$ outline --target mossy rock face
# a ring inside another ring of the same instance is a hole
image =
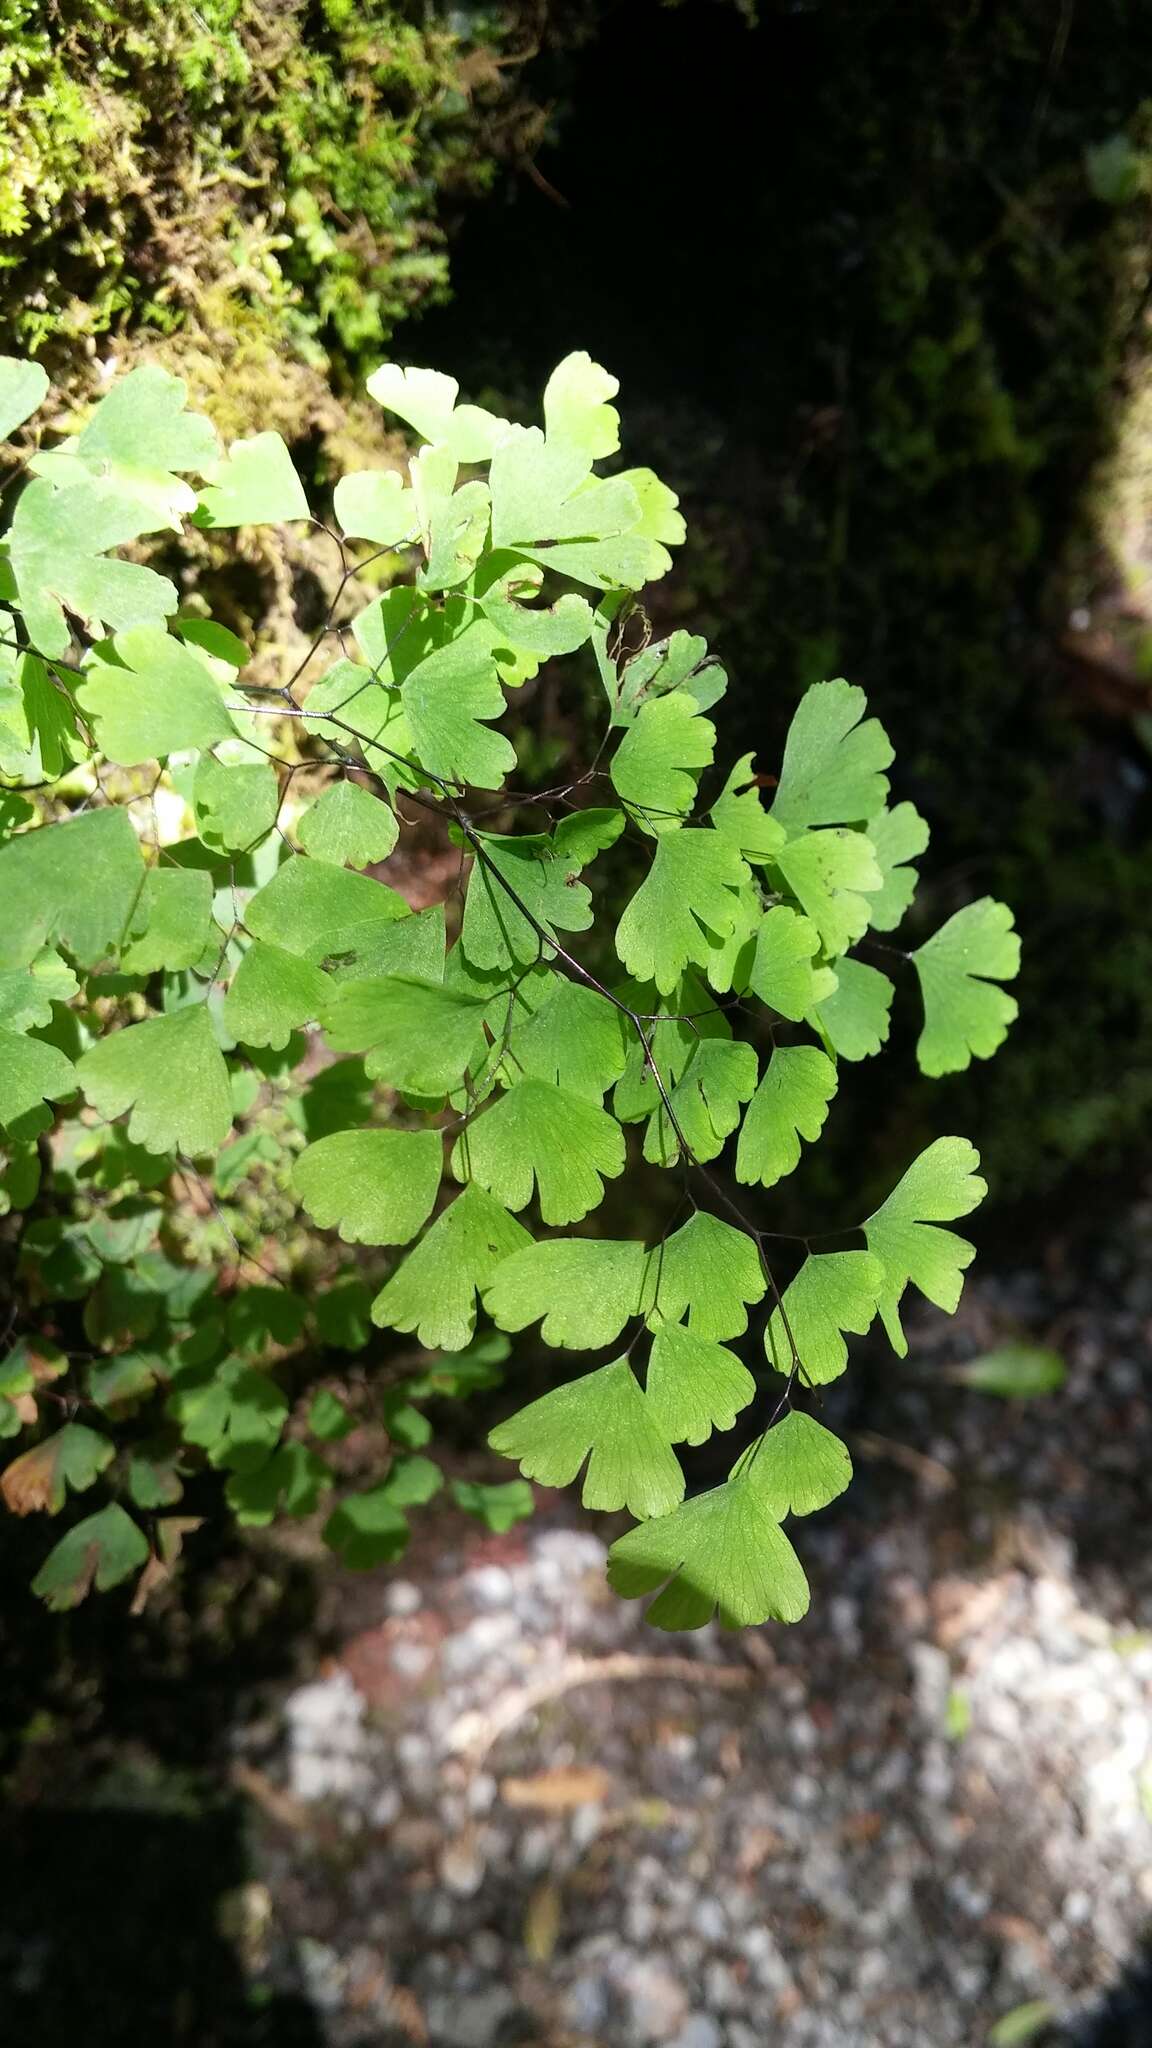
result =
[[[82,350],[111,349],[137,333],[168,338],[167,358],[184,356],[194,388],[219,377],[226,430],[273,424],[300,431],[313,423],[330,363],[377,357],[395,322],[446,291],[445,217],[460,200],[486,189],[500,153],[524,143],[540,116],[516,93],[509,27],[503,15],[454,10],[451,19],[406,0],[302,0],[265,8],[253,0],[78,0],[49,11],[39,0],[0,0],[0,324],[7,349],[41,354],[65,372]]]

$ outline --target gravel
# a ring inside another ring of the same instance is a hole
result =
[[[853,1442],[859,1480],[842,1504],[797,1533],[813,1587],[812,1612],[795,1630],[663,1639],[603,1589],[606,1530],[561,1498],[502,1539],[446,1533],[403,1578],[332,1579],[329,1598],[344,1633],[335,1665],[282,1700],[282,1737],[252,1810],[254,1872],[272,1902],[267,1982],[304,1979],[329,2048],[764,2048],[974,2048],[1004,2016],[1035,2004],[1035,2041],[1130,2044],[1152,2040],[1152,2005],[1136,1976],[1118,1993],[1152,1913],[1152,1430],[1145,1404],[1152,1331],[1151,1211],[1142,1205],[1085,1270],[1051,1252],[1044,1266],[972,1282],[959,1318],[911,1317],[909,1366],[875,1365],[830,1391],[824,1413]],[[1041,1403],[1006,1404],[945,1382],[944,1370],[1018,1331],[1060,1345],[1070,1365],[1066,1391]]]

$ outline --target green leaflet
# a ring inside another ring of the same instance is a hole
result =
[[[471,1184],[442,1212],[416,1248],[404,1260],[371,1305],[374,1324],[417,1333],[420,1342],[429,1349],[461,1350],[471,1339],[475,1326],[477,1292],[487,1288],[502,1264],[531,1242],[527,1231],[481,1189]]]
[[[889,978],[868,964],[846,957],[837,961],[835,971],[836,988],[814,1005],[812,1014],[815,1024],[839,1056],[852,1062],[875,1055],[887,1039],[894,988]]]
[[[350,1569],[368,1569],[399,1557],[407,1546],[410,1528],[403,1509],[428,1502],[441,1488],[443,1481],[439,1469],[427,1458],[415,1457],[399,1461],[381,1485],[345,1499],[329,1518],[324,1529],[324,1539]]]
[[[755,1093],[757,1078],[757,1059],[752,1047],[717,1037],[702,1037],[693,1047],[680,1077],[670,1092],[671,1114],[661,1101],[653,1112],[645,1136],[644,1157],[654,1163],[672,1166],[680,1155],[680,1132],[696,1162],[708,1162],[717,1156],[740,1122],[742,1106]]]
[[[852,1464],[844,1443],[812,1417],[794,1410],[771,1428],[747,1451],[736,1470],[745,1471],[769,1514],[779,1522],[789,1514],[802,1516],[817,1512],[846,1490],[852,1479]]]
[[[268,1373],[253,1368],[242,1357],[230,1356],[219,1365],[209,1364],[182,1371],[167,1402],[168,1413],[178,1422],[187,1441],[203,1449],[212,1465],[238,1471],[258,1470],[278,1442],[288,1411],[287,1397]]]
[[[267,941],[253,940],[243,953],[224,1000],[223,1017],[227,1029],[241,1044],[279,1049],[288,1044],[292,1031],[322,1015],[332,985],[321,969]]]
[[[667,1089],[673,1092],[704,1041],[731,1038],[731,1026],[699,979],[691,971],[684,976],[664,1005],[654,987],[631,983],[619,994],[637,1014],[649,1018],[645,1028],[653,1061]],[[626,1031],[627,1053],[625,1069],[614,1095],[614,1111],[625,1123],[656,1115],[662,1103],[654,1074],[634,1028]]]
[[[174,971],[195,967],[214,938],[218,949],[223,936],[212,921],[212,876],[202,870],[161,866],[148,870],[129,941],[122,952],[121,963],[127,973],[148,974],[161,970]]]
[[[15,1032],[30,1028],[47,1026],[51,1023],[53,1003],[66,1003],[78,992],[79,981],[57,952],[46,949],[27,964],[7,965],[0,951],[0,1027]]]
[[[215,466],[213,482],[201,493],[197,522],[208,527],[232,527],[306,519],[309,515],[307,500],[284,441],[278,433],[266,432],[233,442],[225,458]]]
[[[988,1058],[999,1048],[1017,1014],[1017,1002],[995,983],[1014,978],[1019,969],[1020,941],[1014,930],[1012,912],[987,896],[957,912],[940,930],[911,956],[919,977],[924,1006],[924,1027],[916,1049],[921,1070],[932,1076],[966,1069],[972,1056]]]
[[[626,1359],[621,1358],[541,1397],[490,1433],[490,1448],[518,1462],[523,1476],[552,1487],[568,1485],[588,1460],[582,1496],[584,1506],[613,1512],[626,1507],[636,1518],[667,1514],[682,1499],[684,1483],[679,1463]]]
[[[736,891],[748,878],[748,871],[738,852],[719,834],[709,830],[684,828],[660,835],[650,871],[618,923],[615,948],[627,971],[640,981],[652,981],[663,995],[672,991],[686,966],[708,962],[710,941],[734,931],[738,910]]]
[[[102,1116],[112,1119],[131,1109],[128,1139],[154,1152],[177,1150],[194,1155],[214,1151],[223,1143],[231,1128],[232,1114],[227,1072],[203,1003],[120,1030],[92,1046],[77,1063],[76,1074],[87,1100]]]
[[[65,821],[25,833],[0,846],[0,895],[5,911],[5,957],[11,961],[19,950],[29,962],[47,943],[62,947],[82,966],[94,966],[121,944],[136,918],[145,887],[146,872],[138,841],[127,813],[117,807],[87,812]]]
[[[386,363],[372,373],[367,382],[368,392],[380,405],[410,423],[424,439],[446,447],[458,461],[470,463],[486,461],[507,429],[506,422],[476,406],[457,406],[458,385],[455,379],[432,370],[412,369]]]
[[[537,672],[541,660],[569,653],[584,645],[593,631],[593,612],[586,599],[572,592],[563,593],[551,606],[531,604],[544,580],[542,570],[510,554],[495,552],[488,557],[489,569],[477,572],[474,582],[475,599],[503,645],[494,646],[493,655],[506,682],[518,684]]]
[[[75,614],[97,636],[103,627],[116,630],[149,623],[160,625],[177,607],[177,592],[171,581],[138,564],[108,559],[108,550],[131,541],[164,522],[140,502],[102,479],[84,478],[59,491],[48,478],[35,478],[17,498],[8,535],[9,557],[17,591],[16,603],[22,611],[32,645],[48,659],[67,657],[72,640],[65,612]]]
[[[206,418],[186,412],[187,386],[156,364],[143,364],[116,381],[96,405],[82,431],[74,440],[33,458],[30,468],[65,486],[85,474],[109,478],[119,489],[155,514],[157,522],[180,532],[180,514],[194,512],[197,494],[178,472],[208,473],[220,458],[215,430]]]
[[[415,499],[398,471],[377,470],[351,473],[338,481],[334,493],[334,508],[337,520],[346,536],[368,540],[376,545],[391,548],[406,544],[415,538],[418,529]]]
[[[744,1231],[700,1210],[651,1254],[649,1326],[655,1328],[660,1320],[679,1322],[687,1311],[689,1330],[698,1336],[723,1340],[740,1335],[747,1326],[746,1306],[761,1300],[767,1284],[755,1242]]]
[[[652,1341],[645,1386],[649,1409],[670,1442],[704,1443],[714,1430],[730,1430],[738,1414],[755,1398],[756,1382],[741,1361],[723,1346],[678,1325],[667,1323],[657,1326]]]
[[[601,847],[611,844],[624,824],[621,813],[578,813],[550,835],[525,835],[515,838],[480,833],[468,886],[460,944],[467,961],[479,969],[500,969],[535,962],[558,931],[583,931],[592,923],[590,892],[576,878]],[[597,821],[589,831],[586,819]]]
[[[40,364],[0,355],[0,441],[7,440],[16,429],[39,408],[48,394],[49,378]]]
[[[470,578],[484,546],[489,524],[490,502],[487,485],[476,479],[457,487],[458,463],[448,450],[430,447],[421,450],[409,466],[426,562],[417,577],[419,589],[437,591],[455,588]]]
[[[78,729],[75,706],[60,676],[32,653],[20,654],[0,641],[0,773],[32,785],[61,776],[70,764],[86,755],[87,746]],[[15,623],[9,614],[0,610],[0,635],[13,632]]]
[[[543,405],[547,440],[551,445],[572,447],[594,461],[614,453],[619,447],[619,414],[607,401],[618,395],[619,381],[581,350],[568,355],[552,373],[544,390]]]
[[[749,754],[741,758],[730,773],[724,789],[712,808],[710,815],[713,827],[734,846],[747,862],[762,864],[774,860],[787,837],[784,827],[764,807],[755,783],[754,758]]]
[[[737,1180],[769,1187],[794,1170],[800,1159],[800,1138],[813,1142],[820,1136],[837,1083],[835,1067],[825,1054],[809,1046],[795,1046],[776,1049],[746,1113],[740,1133],[735,1169]]]
[[[870,923],[875,930],[888,932],[897,928],[913,900],[918,878],[910,863],[926,850],[930,835],[928,825],[910,802],[901,802],[891,809],[880,812],[868,821],[865,829],[884,879],[882,888],[870,897]]]
[[[868,928],[870,913],[870,892],[880,889],[884,880],[868,840],[861,833],[840,828],[808,831],[790,842],[775,856],[775,864],[801,909],[815,926],[825,951],[834,957],[845,952]]]
[[[875,1317],[886,1275],[879,1260],[862,1250],[836,1253],[809,1255],[795,1278],[784,1291],[781,1306],[772,1312],[765,1334],[765,1348],[771,1365],[786,1375],[797,1369],[804,1384],[823,1384],[838,1376],[846,1368],[848,1353],[842,1332],[865,1334]]]
[[[331,990],[323,1007],[322,1018],[330,1044],[337,1051],[365,1051],[368,1074],[396,1088],[429,1097],[442,1096],[458,1084],[471,1064],[483,1057],[482,1021],[488,999],[406,975],[349,981]]]
[[[603,1199],[604,1179],[617,1177],[625,1167],[625,1137],[614,1118],[592,1101],[531,1077],[521,1080],[467,1127],[454,1148],[452,1164],[456,1178],[476,1180],[512,1212],[524,1208],[532,1197],[535,1182],[541,1215],[546,1224],[561,1225],[581,1219]]]
[[[821,942],[815,924],[783,905],[768,909],[757,931],[754,957],[750,969],[750,985],[755,994],[771,1008],[792,1021],[801,1021],[811,1007],[829,995],[835,986],[835,975],[813,964]]]
[[[559,975],[547,973],[533,995],[542,996],[524,1023],[515,1011],[504,1075],[509,1084],[521,1072],[598,1103],[624,1072],[627,1058],[627,1024],[622,1014],[594,990]],[[530,984],[521,984],[520,997],[527,995]]]
[[[267,1461],[256,1470],[232,1472],[226,1486],[226,1497],[241,1527],[265,1527],[272,1523],[279,1512],[298,1518],[314,1512],[321,1494],[333,1485],[332,1474],[320,1456],[302,1443],[290,1442],[280,1446]]]
[[[481,1521],[492,1533],[504,1534],[519,1521],[531,1516],[536,1508],[531,1486],[522,1480],[488,1485],[476,1482],[453,1480],[450,1489],[455,1503],[462,1511]]]
[[[269,882],[250,899],[243,918],[249,932],[317,965],[360,962],[366,970],[383,927],[410,914],[402,898],[386,884],[296,855],[285,862]]]
[[[77,1086],[77,1077],[72,1062],[54,1046],[0,1026],[0,1126],[9,1126],[48,1099],[57,1100],[73,1095]]]
[[[883,806],[889,785],[884,771],[893,761],[893,750],[881,725],[873,718],[860,723],[867,703],[864,691],[840,679],[811,686],[801,701],[790,726],[771,814],[791,835],[817,825],[863,824]]]
[[[322,1228],[337,1228],[344,1242],[385,1245],[406,1243],[419,1232],[431,1212],[440,1183],[442,1164],[442,1142],[435,1131],[364,1130],[335,1133],[308,1146],[295,1163],[293,1177],[296,1190],[313,1220]]]
[[[637,493],[623,478],[591,479],[591,456],[570,442],[546,440],[537,428],[511,428],[493,454],[489,475],[492,503],[492,542],[497,548],[510,548],[577,581],[601,588],[616,582],[635,589],[652,574],[662,574],[668,558],[659,544],[638,533],[644,514]]]
[[[586,1239],[562,1239],[530,1244],[525,1233],[523,1246],[494,1268],[484,1287],[485,1308],[500,1328],[516,1332],[543,1317],[541,1335],[547,1344],[578,1349],[596,1349],[614,1342],[628,1321],[644,1312],[648,1279],[648,1255],[640,1242]]]
[[[685,691],[644,701],[634,722],[624,731],[611,764],[611,778],[618,795],[631,811],[641,828],[655,835],[677,828],[695,804],[699,771],[712,761],[716,728],[702,716],[695,701]]]
[[[664,1586],[646,1614],[650,1624],[667,1630],[702,1627],[716,1613],[726,1629],[755,1625],[770,1619],[795,1622],[806,1613],[810,1597],[805,1576],[788,1539],[767,1511],[750,1474],[744,1474],[680,1506],[673,1514],[642,1523],[612,1544],[608,1565],[609,1584],[625,1598],[637,1598]]]
[[[506,706],[493,654],[496,636],[489,624],[481,621],[443,647],[435,649],[406,674],[400,693],[402,707],[417,755],[427,773],[451,783],[472,783],[486,789],[496,789],[516,763],[515,749],[504,735],[492,731],[486,722],[501,716]]]
[[[936,1226],[967,1214],[979,1204],[988,1189],[978,1174],[979,1156],[974,1147],[962,1138],[944,1136],[928,1147],[911,1166],[891,1194],[863,1226],[866,1242],[884,1270],[878,1309],[894,1350],[902,1357],[908,1352],[899,1317],[899,1303],[909,1281],[938,1307],[953,1313],[959,1302],[964,1272],[975,1256],[975,1247],[955,1233]]]
[[[646,700],[682,689],[705,711],[722,698],[727,688],[727,676],[716,660],[709,656],[706,640],[678,629],[665,640],[650,645],[628,660],[619,675],[607,659],[606,636],[614,619],[619,592],[602,601],[593,635],[603,682],[613,711],[612,724],[629,726]]]
[[[302,848],[315,859],[360,869],[387,858],[395,847],[399,833],[397,818],[391,808],[355,782],[342,780],[329,786],[301,817],[297,829]]]
[[[259,844],[275,827],[280,805],[280,789],[275,769],[271,761],[225,760],[205,753],[197,765],[193,787],[193,802],[199,836],[214,852],[243,852]]]

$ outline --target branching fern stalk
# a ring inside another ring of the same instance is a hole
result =
[[[309,520],[289,449],[271,432],[222,448],[175,378],[145,367],[114,384],[79,433],[46,447],[25,424],[47,395],[34,364],[0,362],[0,438],[19,431],[0,589],[0,904],[0,1109],[9,1211],[29,1210],[53,1119],[52,1170],[85,1196],[73,1215],[28,1221],[0,1388],[0,1431],[34,1436],[0,1478],[10,1509],[55,1511],[98,1484],[108,1495],[56,1544],[35,1584],[55,1607],[140,1572],[139,1599],[168,1572],[190,1527],[183,1487],[199,1466],[219,1467],[241,1523],[309,1513],[337,1486],[325,1533],[351,1565],[398,1556],[412,1510],[441,1485],[420,1400],[490,1382],[508,1342],[476,1333],[481,1307],[499,1333],[540,1326],[545,1345],[611,1355],[513,1414],[490,1439],[523,1475],[503,1486],[456,1485],[458,1503],[498,1527],[531,1510],[531,1487],[582,1481],[585,1505],[637,1518],[610,1553],[609,1579],[666,1628],[798,1619],[809,1591],[783,1522],[825,1506],[850,1480],[848,1451],[806,1408],[878,1315],[898,1354],[906,1286],[954,1310],[973,1248],[946,1228],[985,1193],[971,1145],[945,1136],[924,1151],[846,1251],[773,1240],[762,1201],[820,1135],[844,1063],[877,1054],[887,1036],[893,981],[855,947],[901,924],[929,833],[911,803],[888,804],[892,748],[857,687],[816,683],[797,708],[776,778],[714,766],[724,670],[687,632],[652,644],[637,592],[666,572],[683,528],[673,494],[648,470],[596,470],[619,449],[614,378],[577,353],[548,380],[542,431],[458,402],[452,379],[385,365],[368,387],[422,442],[407,471],[347,475],[334,489],[335,596],[306,663],[280,684],[246,681],[250,652],[219,624],[183,613],[172,581],[119,551],[150,534]],[[197,1190],[215,1214],[269,1147],[291,1158],[291,1199],[318,1229],[392,1259],[372,1299],[353,1270],[318,1295],[282,1283],[237,1286],[171,1252],[175,1197]],[[1011,1021],[1018,945],[1004,906],[982,899],[908,955],[924,1001],[919,1063],[937,1075],[994,1052]],[[434,1357],[377,1393],[391,1462],[354,1490],[333,1452],[354,1419],[330,1388],[294,1405],[286,1363],[303,1340],[362,1350],[375,1327],[412,1335]],[[516,786],[515,690],[560,659],[598,676],[602,694],[592,764],[549,790]],[[676,1174],[681,1200],[657,1242],[598,1235],[590,1222],[631,1155]],[[416,910],[374,870],[418,828],[438,830],[459,856],[447,902]],[[687,1502],[678,1451],[743,1424],[726,1482]],[[280,1140],[249,1119],[264,1078],[288,1077]],[[59,1347],[70,1317],[82,1316],[85,1352]]]

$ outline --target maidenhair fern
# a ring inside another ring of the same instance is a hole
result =
[[[808,1410],[877,1317],[900,1354],[905,1289],[954,1310],[973,1248],[948,1228],[985,1193],[966,1139],[938,1138],[844,1248],[797,1257],[772,1231],[771,1192],[821,1136],[846,1063],[874,1056],[887,1038],[896,958],[923,1004],[920,1065],[938,1075],[995,1052],[1012,1018],[1018,944],[1002,904],[971,902],[912,954],[868,938],[895,930],[911,903],[929,830],[907,800],[890,803],[888,736],[848,681],[816,682],[800,701],[779,763],[726,760],[714,713],[727,678],[702,641],[680,630],[654,643],[638,593],[667,572],[684,530],[674,496],[649,470],[617,468],[616,380],[575,353],[548,380],[541,429],[459,402],[453,379],[388,364],[368,390],[422,442],[407,468],[343,477],[330,525],[313,519],[287,446],[272,432],[222,448],[175,378],[145,366],[114,383],[79,432],[52,442],[27,428],[15,449],[0,581],[0,1092],[5,1208],[24,1219],[20,1287],[0,1375],[0,1428],[17,1451],[0,1480],[10,1510],[54,1512],[98,1498],[48,1555],[36,1588],[58,1608],[140,1572],[140,1599],[169,1571],[191,1527],[185,1487],[214,1467],[242,1524],[326,1510],[328,1541],[353,1566],[398,1556],[411,1513],[442,1484],[422,1401],[492,1384],[515,1334],[533,1327],[557,1353],[555,1383],[491,1434],[521,1479],[454,1486],[456,1504],[501,1528],[531,1509],[529,1486],[582,1482],[585,1505],[637,1518],[610,1551],[610,1581],[668,1628],[797,1619],[808,1587],[783,1522],[819,1510],[849,1483],[847,1450]],[[255,684],[248,649],[124,547],[190,521],[205,530],[307,522],[332,549],[334,603],[302,669]],[[199,1245],[189,1216],[240,1217],[243,1189],[265,1172],[299,1245],[331,1234],[323,1284],[238,1258],[221,1275],[220,1234]],[[542,787],[515,695],[547,663],[601,691],[584,758]],[[644,1234],[604,1235],[595,1219],[608,1191],[642,1159],[670,1173],[678,1197]],[[447,901],[420,909],[375,872],[419,831],[447,856]],[[301,1358],[344,1351],[389,1363],[353,1406],[299,1370]],[[0,433],[14,435],[47,395],[34,364],[0,361]],[[726,1481],[687,1501],[678,1447],[732,1433]],[[385,1432],[383,1464],[357,1485],[334,1449],[366,1414]],[[573,1376],[563,1352],[606,1354]],[[60,1199],[34,1207],[42,1172]]]

